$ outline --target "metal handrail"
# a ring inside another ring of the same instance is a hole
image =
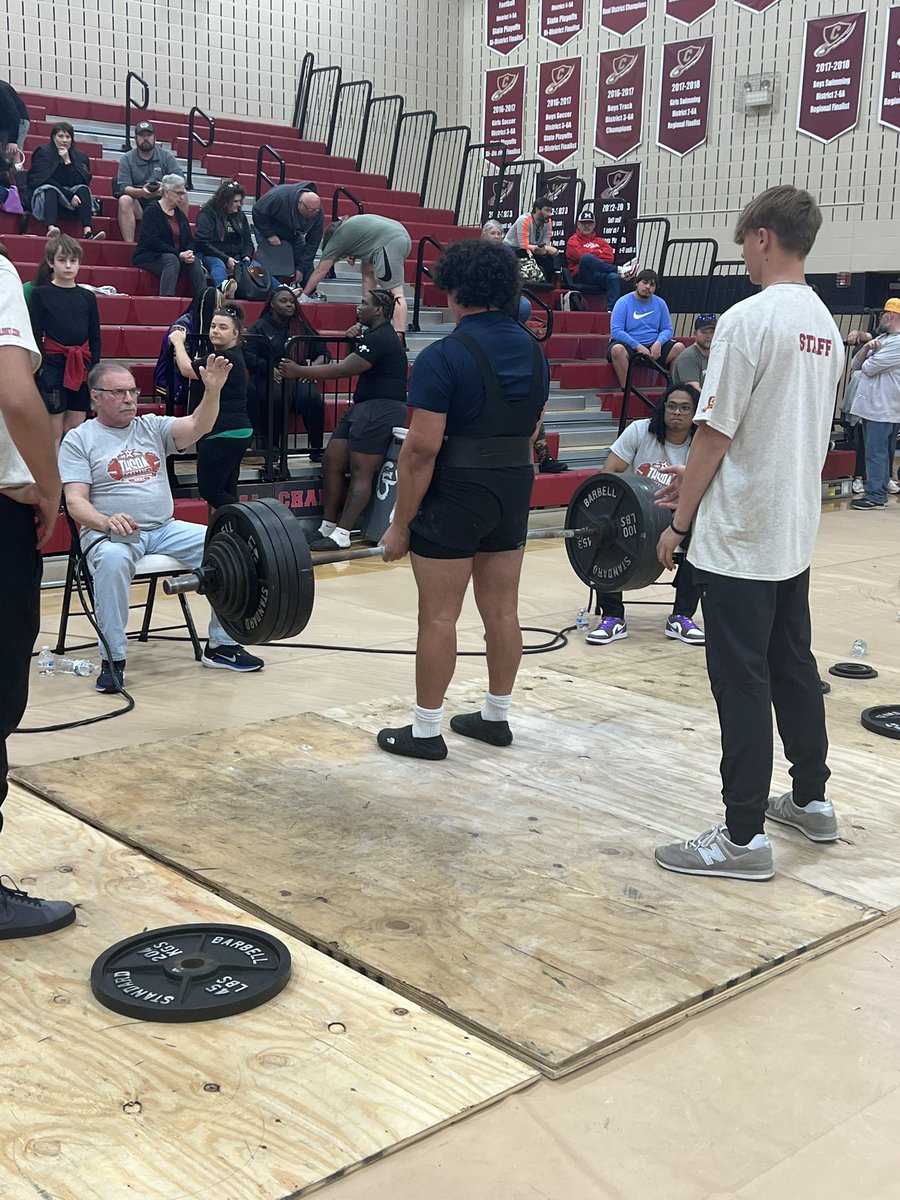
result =
[[[648,397],[643,391],[634,384],[632,378],[635,370],[639,367],[645,367],[653,369],[663,376],[667,385],[671,383],[671,376],[666,368],[658,361],[640,354],[634,354],[630,358],[623,394],[623,399],[617,434],[621,435],[628,423],[628,409],[631,396],[635,396],[644,403],[651,412],[655,408],[657,401]]]
[[[410,327],[413,332],[420,332],[420,326],[419,319],[423,281],[426,276],[430,280],[432,276],[431,270],[424,263],[425,246],[430,245],[437,249],[440,254],[444,252],[445,246],[429,235],[425,235],[419,240],[417,253],[413,313]]]
[[[521,295],[527,297],[532,306],[536,303],[544,312],[546,317],[544,334],[539,336],[524,322],[518,322],[529,334],[534,340],[542,344],[549,340],[552,335],[554,314],[552,308],[540,297],[528,289],[522,288]]]
[[[422,109],[403,113],[399,118],[396,126],[387,178],[387,184],[388,188],[393,188],[396,172],[397,160],[404,123],[417,118],[425,117],[431,120],[431,133],[429,137],[433,136],[434,131],[437,121],[437,113],[433,110]]]
[[[337,116],[340,109],[342,96],[354,89],[362,88],[366,93],[367,106],[372,92],[372,84],[368,79],[355,81],[341,82],[336,90],[336,94],[331,122],[326,147],[328,154],[332,153],[337,129],[336,130]]]
[[[191,191],[193,184],[192,176],[194,153],[194,146],[197,145],[205,150],[214,145],[215,135],[215,121],[196,105],[190,109],[188,117],[188,144],[186,178],[186,188]],[[195,121],[198,116],[206,121],[208,129],[208,140],[204,140],[195,130]]]
[[[302,58],[291,123],[298,131],[299,138],[301,126],[305,122],[306,108],[308,104],[310,88],[315,59],[311,52],[306,52]]]
[[[309,104],[309,98],[315,77],[333,75],[336,79],[326,135],[322,140],[328,148],[329,141],[333,134],[337,111],[337,104],[340,90],[342,75],[342,70],[340,66],[331,66],[329,67],[315,67],[310,71],[306,97],[298,131],[298,136],[302,139],[307,131],[310,113]]]
[[[338,210],[339,196],[343,195],[352,203],[356,206],[357,213],[361,214],[365,212],[364,204],[349,190],[343,186],[339,186],[334,189],[332,200],[331,220],[334,221],[338,219]]]
[[[433,162],[435,141],[439,135],[460,132],[466,133],[465,148],[463,152],[463,162],[465,162],[469,147],[471,143],[471,130],[468,126],[458,125],[438,128],[433,128],[429,139],[419,197],[419,204],[424,206]]]
[[[325,341],[327,352],[331,355],[331,348],[343,347],[348,351],[356,346],[356,339],[344,336],[324,335],[313,329],[311,333],[296,335],[288,339],[285,345],[284,357],[299,361],[292,353],[299,345],[314,341]],[[281,430],[281,460],[279,464],[282,479],[290,479],[288,442],[291,411],[288,401],[288,385],[293,381],[282,379],[281,394],[282,423]],[[347,353],[333,356],[335,361],[346,356]],[[336,382],[346,382],[349,386],[349,377]],[[274,426],[274,421],[270,418],[270,431]],[[348,399],[350,394],[348,385]]]
[[[470,143],[463,157],[454,203],[454,224],[459,222],[468,167],[469,156],[476,151],[487,151],[496,147],[498,151],[499,169],[495,178],[498,184],[498,193],[503,180],[507,164],[507,147],[505,143],[495,142],[483,142],[481,143]],[[488,158],[487,153],[483,157]]]
[[[264,144],[258,148],[257,157],[254,200],[259,200],[262,194],[262,181],[267,182],[270,188],[284,183],[286,176],[286,166],[285,161],[275,149],[268,144]],[[279,177],[277,184],[262,168],[263,156],[267,152],[279,166]]]
[[[145,80],[130,69],[126,76],[125,125],[124,143],[122,147],[123,151],[130,151],[132,147],[131,138],[131,109],[145,110],[149,107],[150,89]],[[139,83],[143,90],[143,97],[142,101],[136,101],[132,95],[132,81]]]
[[[404,108],[404,98],[398,94],[391,94],[383,96],[371,98],[367,103],[363,121],[359,151],[354,168],[358,173],[362,169],[370,131],[371,119],[372,112],[376,105],[395,103],[399,105],[397,117],[398,126],[403,116]]]

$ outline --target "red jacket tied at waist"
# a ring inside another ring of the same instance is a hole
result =
[[[44,354],[60,354],[65,356],[64,383],[65,388],[76,392],[86,380],[91,362],[90,348],[87,341],[80,345],[70,346],[61,344],[49,337],[45,337],[43,343]]]

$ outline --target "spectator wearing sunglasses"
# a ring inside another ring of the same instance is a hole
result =
[[[700,396],[699,391],[692,384],[673,384],[666,391],[650,418],[633,421],[611,447],[604,470],[611,473],[637,473],[662,486],[672,481],[666,467],[684,466],[687,462],[694,430],[693,422]],[[675,598],[672,613],[665,619],[665,637],[691,645],[704,645],[705,633],[692,619],[699,604],[700,592],[691,564],[683,557],[674,577]],[[628,637],[623,596],[621,591],[598,595],[596,605],[601,621],[585,640],[592,645],[602,645]]]
[[[693,383],[698,389],[702,386],[708,364],[711,346],[718,318],[716,314],[701,314],[696,319],[694,325],[695,342],[678,356],[673,369],[673,381],[679,383]]]

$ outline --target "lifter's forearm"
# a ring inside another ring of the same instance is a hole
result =
[[[687,531],[691,527],[701,500],[718,470],[732,440],[725,435],[701,423],[692,441],[689,457],[679,491],[678,506],[673,515],[673,524],[676,529]]]

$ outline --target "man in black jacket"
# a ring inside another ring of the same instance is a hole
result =
[[[292,246],[295,282],[304,285],[311,274],[314,257],[322,237],[325,221],[315,182],[305,181],[294,184],[284,184],[273,187],[253,205],[252,216],[260,252],[260,261],[265,262],[265,242],[276,248],[285,242]]]

